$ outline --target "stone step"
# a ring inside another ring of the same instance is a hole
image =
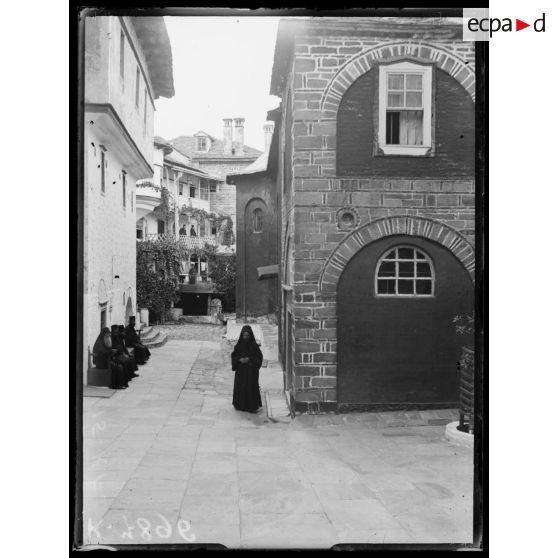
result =
[[[151,326],[146,326],[142,324],[141,330],[141,334],[142,336],[147,335],[153,330],[153,327]]]
[[[164,345],[167,342],[168,338],[167,334],[164,334],[158,331],[157,332],[155,336],[155,337],[148,341],[142,341],[143,344],[150,349],[160,347]]]
[[[157,336],[159,332],[159,331],[151,327],[147,333],[141,332],[140,338],[142,343],[150,342],[154,340]]]

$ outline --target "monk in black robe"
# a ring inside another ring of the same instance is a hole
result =
[[[233,395],[233,405],[236,410],[245,411],[256,413],[262,404],[259,386],[259,370],[263,361],[263,355],[256,341],[251,326],[244,326],[241,331],[239,339],[231,355],[232,369],[235,373]]]
[[[115,351],[112,347],[111,333],[108,327],[103,327],[93,347],[93,362],[96,367],[102,369],[111,369],[111,380],[110,387],[113,389],[124,389],[128,387],[128,382],[122,365],[116,362],[114,358]]]
[[[117,349],[114,357],[116,362],[123,365],[125,375],[128,381],[135,377],[140,376],[135,373],[138,369],[137,364],[133,356],[130,355],[125,346],[118,325],[111,325],[111,338],[113,349]]]
[[[151,354],[148,348],[142,344],[140,338],[135,329],[135,316],[129,316],[129,323],[125,330],[125,343],[127,347],[132,347],[134,350],[134,356],[138,364],[144,364],[149,358]]]

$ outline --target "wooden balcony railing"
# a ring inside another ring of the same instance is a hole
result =
[[[194,237],[186,235],[180,235],[178,240],[189,248],[203,248],[207,244],[214,246],[218,245],[217,236],[200,236]],[[154,233],[149,233],[144,236],[144,238],[138,238],[139,241],[146,240],[153,241],[167,239],[175,239],[174,235],[170,234]]]

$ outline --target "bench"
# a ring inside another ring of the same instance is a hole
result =
[[[93,355],[89,346],[88,349],[88,360],[87,381],[87,385],[105,387],[110,387],[111,383],[111,379],[112,371],[109,369],[103,369],[94,367],[92,359]]]
[[[87,381],[87,385],[103,387],[110,387],[111,383],[111,377],[112,371],[109,369],[104,369],[98,368],[93,365],[93,354],[88,345],[88,360]],[[131,356],[134,356],[134,348],[128,348],[128,352],[129,352]]]

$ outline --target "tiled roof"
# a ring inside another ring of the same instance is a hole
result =
[[[164,156],[164,161],[172,165],[177,165],[185,169],[194,175],[209,179],[221,181],[221,179],[201,169],[199,165],[175,148],[173,148],[172,152]]]
[[[194,136],[181,136],[168,141],[172,146],[193,159],[228,159],[233,160],[250,158],[256,160],[263,152],[254,148],[244,145],[244,155],[233,155],[225,154],[224,149],[224,141],[220,139],[214,139],[208,152],[195,152],[196,140]],[[238,143],[233,141],[233,148],[238,149]]]

